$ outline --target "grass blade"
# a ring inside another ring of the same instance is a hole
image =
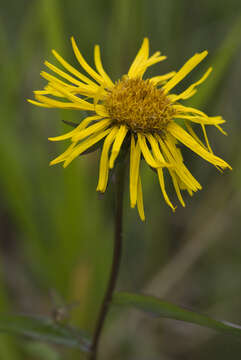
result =
[[[236,335],[241,337],[241,326],[229,322],[223,321],[219,321],[212,318],[211,317],[194,312],[181,307],[166,301],[163,301],[155,297],[151,296],[130,293],[120,292],[114,295],[113,300],[113,304],[125,306],[129,306],[137,308],[157,317],[161,317],[178,320],[195,324],[213,329],[220,332],[232,335]]]
[[[63,345],[68,347],[72,347],[77,348],[85,352],[89,352],[89,340],[85,334],[78,329],[67,326],[63,326],[54,322],[51,318],[36,316],[16,315],[12,315],[0,314],[0,331],[22,335],[43,341],[47,341],[53,343]]]

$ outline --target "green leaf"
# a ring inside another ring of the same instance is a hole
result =
[[[157,317],[161,317],[184,321],[213,329],[220,332],[232,335],[236,335],[241,336],[241,326],[225,321],[219,321],[209,317],[186,309],[178,306],[174,304],[164,301],[152,296],[143,295],[128,293],[120,292],[114,294],[112,302],[117,305],[127,306],[131,306],[140,309]]]
[[[56,344],[60,344],[65,346],[77,348],[85,352],[89,352],[89,348],[90,342],[86,335],[78,329],[68,326],[64,326],[60,325],[55,322],[50,318],[36,316],[16,315],[12,315],[0,314],[0,332],[5,332],[17,334],[26,336],[43,341],[51,342]]]

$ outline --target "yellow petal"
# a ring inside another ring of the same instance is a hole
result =
[[[177,176],[172,169],[168,169],[169,172],[171,176],[173,182],[174,188],[176,192],[178,198],[182,206],[185,207],[185,203],[182,196],[179,186]]]
[[[109,115],[105,107],[105,106],[97,104],[94,108],[94,110],[96,113],[97,114],[102,117],[109,117]]]
[[[198,109],[190,107],[188,107],[178,104],[174,104],[173,107],[177,112],[176,117],[178,117],[183,114],[186,115],[186,114],[188,115],[192,114],[192,115],[202,117],[208,119],[208,117],[205,113]]]
[[[147,69],[149,67],[166,59],[168,57],[164,56],[155,56],[155,54],[147,60],[145,61],[143,61],[142,65],[139,66],[137,70],[136,68],[135,75],[135,77],[142,77],[145,72]],[[158,53],[159,55],[159,52]]]
[[[188,121],[184,121],[185,126],[188,131],[193,138],[202,146],[205,148],[205,146],[202,141],[201,141],[197,135],[194,131],[192,127],[189,123]]]
[[[48,138],[48,140],[53,141],[60,141],[65,140],[72,137],[77,134],[82,130],[91,122],[95,120],[100,120],[100,116],[91,116],[86,118],[73,130],[63,135],[55,137],[52,137]]]
[[[65,161],[67,157],[71,154],[76,144],[72,143],[64,152],[65,153],[63,153],[56,158],[50,162],[50,164],[51,166],[59,163]]]
[[[109,165],[109,160],[108,156],[109,150],[113,142],[115,137],[118,130],[118,127],[113,127],[111,131],[104,141],[103,149],[102,149],[100,162],[99,175],[99,179],[97,187],[96,191],[105,192],[108,181]]]
[[[114,84],[110,78],[105,71],[102,64],[100,52],[100,48],[99,45],[95,45],[94,52],[94,56],[96,68],[104,80],[106,84],[109,88],[111,88],[115,85]]]
[[[68,157],[65,161],[64,166],[65,167],[67,167],[70,163],[75,158],[85,151],[98,142],[108,134],[111,130],[112,129],[108,129],[106,130],[101,132],[93,135],[93,136],[89,138],[85,141],[79,144]]]
[[[168,130],[175,138],[181,142],[186,146],[196,153],[201,157],[207,161],[222,168],[229,168],[231,169],[230,165],[220,158],[210,153],[206,150],[194,139],[181,127],[173,122],[168,125]]]
[[[210,145],[207,135],[206,131],[205,126],[206,125],[202,124],[201,125],[203,132],[204,138],[208,149],[210,153],[214,153],[213,152]]]
[[[104,89],[104,85],[101,85],[98,90],[95,94],[93,98],[94,98],[94,107],[96,107],[99,101],[105,99],[106,95],[106,91]]]
[[[78,78],[85,83],[95,87],[98,85],[94,83],[94,82],[84,75],[78,71],[66,61],[54,50],[52,50],[52,52],[55,57],[61,64],[67,70]],[[49,66],[50,64],[46,62],[45,64],[54,71],[60,74],[60,70],[56,71],[58,69],[56,68],[54,69],[53,64],[51,67]]]
[[[56,90],[48,84],[49,85],[46,85],[44,89],[46,90],[40,90],[34,91],[34,95],[36,96],[37,95],[52,95],[56,97],[59,97],[64,98],[65,96],[58,91]]]
[[[132,133],[131,139],[130,160],[130,183],[129,181],[130,189],[130,203],[132,208],[135,207],[137,200],[138,182],[139,172],[140,160],[141,152],[138,140],[136,145],[135,142],[134,136]]]
[[[108,127],[111,124],[112,120],[110,119],[103,119],[92,125],[91,125],[84,129],[73,135],[72,140],[73,142],[77,142],[91,135],[100,131],[102,131]]]
[[[81,54],[73,37],[71,37],[71,39],[73,50],[78,61],[85,71],[94,79],[99,83],[102,84],[104,83],[104,79],[90,67]]]
[[[175,211],[175,207],[172,204],[167,194],[165,187],[163,172],[164,171],[160,168],[157,169],[158,177],[162,193],[167,204],[171,207],[173,211]]]
[[[154,168],[156,168],[160,166],[162,166],[162,164],[156,161],[153,157],[146,143],[146,141],[145,136],[139,133],[137,134],[138,138],[138,142],[140,146],[141,151],[148,165],[149,165]]]
[[[151,134],[146,134],[146,136],[151,145],[152,151],[155,157],[155,158],[158,162],[158,163],[162,164],[162,167],[166,167],[170,166],[170,164],[166,162],[161,152],[159,147],[158,142]]]
[[[152,77],[150,80],[150,82],[154,84],[155,85],[156,85],[160,84],[173,77],[176,73],[177,72],[173,71],[171,72],[170,72],[164,75]]]
[[[116,136],[112,149],[112,150],[109,162],[109,167],[112,168],[114,167],[114,163],[118,155],[122,144],[128,131],[128,129],[125,125],[121,125]]]
[[[196,191],[201,188],[201,186],[184,165],[183,160],[181,154],[176,147],[175,143],[172,140],[170,136],[167,139],[167,141],[163,141],[160,137],[161,136],[156,135],[157,139],[158,139],[163,152],[172,166],[173,171],[175,171],[178,176],[183,182],[186,186],[194,191]]]
[[[137,199],[137,207],[139,214],[140,217],[142,221],[145,221],[144,204],[143,203],[143,194],[142,189],[141,178],[139,174],[138,182]]]
[[[227,134],[219,125],[215,125],[215,126],[222,134],[226,136]]]
[[[174,169],[176,173],[182,182],[185,186],[185,187],[189,188],[193,191],[201,190],[203,188],[200,184],[190,172],[184,164],[180,149],[177,148],[174,142],[174,138],[170,135],[167,135],[165,142],[165,144],[170,153],[174,158],[178,165],[177,165],[176,169]]]
[[[45,103],[34,101],[36,100],[27,99],[28,102],[34,105],[41,107],[51,108],[52,106],[49,105]]]
[[[57,67],[47,61],[44,62],[44,63],[48,68],[68,81],[72,84],[79,86],[85,83],[86,82],[82,82],[83,80],[81,77],[81,79],[82,81],[80,81],[61,70]],[[80,78],[82,74],[80,74],[77,70],[73,68],[74,72],[77,71],[78,75],[80,75]],[[42,73],[47,74],[46,72],[42,72]],[[76,77],[77,75],[76,73],[75,73],[74,74]],[[55,51],[54,54],[57,54]],[[61,59],[64,61],[62,58]],[[69,63],[68,65],[70,66]],[[97,84],[96,85],[97,87]]]
[[[207,51],[203,51],[202,53],[198,53],[196,54],[186,62],[182,68],[177,72],[175,76],[164,85],[163,88],[166,94],[168,92],[174,87],[188,74],[206,57],[208,53]]]
[[[93,115],[95,116],[86,117],[88,118],[83,119],[81,123],[79,124],[78,129],[79,130],[85,129],[90,123],[94,121],[103,119],[103,117],[98,115]]]
[[[211,117],[199,115],[178,114],[177,114],[172,118],[177,119],[184,119],[194,123],[202,124],[207,125],[214,125],[214,126],[225,123],[225,121],[221,116]]]
[[[53,87],[61,93],[68,99],[72,101],[73,103],[82,105],[82,109],[87,110],[94,110],[94,105],[88,102],[73,94],[65,87],[62,86],[56,83],[57,84],[52,84]]]
[[[47,80],[51,82],[56,82],[63,86],[70,88],[77,88],[78,86],[82,86],[83,83],[82,83],[78,81],[75,82],[79,84],[78,85],[76,84],[77,85],[72,85],[68,84],[54,76],[44,71],[41,71],[40,75]],[[72,78],[71,75],[70,78]],[[87,86],[89,85],[84,85]]]
[[[128,76],[131,78],[135,77],[136,76],[136,72],[141,64],[145,61],[146,61],[149,55],[149,42],[148,38],[144,38],[142,45],[135,58],[128,72]]]
[[[59,101],[48,97],[43,95],[40,95],[36,94],[35,96],[36,100],[37,100],[44,104],[43,106],[55,108],[71,109],[84,110],[91,110],[89,106],[84,105],[80,103],[69,102]]]
[[[186,99],[191,97],[192,94],[193,96],[196,91],[195,92],[195,87],[199,85],[204,82],[211,72],[212,70],[211,66],[200,79],[191,85],[184,91],[178,95],[172,100],[175,101],[176,101],[180,99]]]
[[[42,71],[41,74],[41,76],[50,82],[49,84],[51,87],[51,83],[53,85],[57,83],[59,85],[65,87],[73,93],[74,93],[90,97],[94,97],[97,92],[98,92],[99,88],[99,87],[94,88],[93,86],[90,86],[86,84],[76,81],[74,86],[72,85],[67,84],[54,76],[51,75],[46,72]]]

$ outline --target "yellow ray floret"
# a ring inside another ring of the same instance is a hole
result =
[[[135,77],[136,71],[138,71],[139,67],[143,65],[144,62],[148,59],[149,53],[149,42],[148,38],[144,38],[142,45],[133,62],[132,63],[128,72],[128,75],[131,79],[131,77]]]
[[[174,87],[188,74],[206,57],[208,53],[207,51],[203,51],[203,52],[199,54],[195,54],[192,58],[188,60],[185,64],[175,75],[175,76],[164,85],[163,88],[166,94],[168,92]]]
[[[121,125],[116,136],[113,146],[111,156],[109,162],[109,167],[112,169],[114,167],[114,163],[120,151],[121,147],[122,144],[128,131],[128,127],[124,125]]]
[[[143,201],[143,194],[142,189],[141,178],[139,174],[138,180],[137,197],[137,207],[139,214],[140,217],[142,221],[145,221],[144,204]]]
[[[101,154],[100,164],[99,175],[99,179],[97,187],[97,191],[104,192],[105,192],[108,180],[109,166],[109,156],[108,156],[110,148],[115,138],[116,134],[118,131],[118,127],[116,126],[114,127],[113,127],[111,131],[106,138],[104,142],[103,148]]]
[[[141,150],[138,141],[136,144],[135,139],[133,133],[131,137],[130,160],[130,183],[129,181],[130,187],[130,204],[132,208],[134,208],[136,204],[137,200],[138,186],[139,170],[140,164]]]
[[[178,125],[173,122],[169,126],[169,131],[175,138],[181,142],[186,146],[196,153],[201,157],[207,161],[222,168],[232,168],[225,161],[209,152],[203,148],[182,128]]]

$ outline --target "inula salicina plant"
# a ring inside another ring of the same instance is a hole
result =
[[[124,183],[128,172],[124,170],[129,169],[129,184],[130,204],[132,208],[137,207],[141,220],[145,221],[140,165],[142,159],[151,167],[157,175],[164,200],[175,212],[176,205],[168,197],[165,185],[165,177],[168,172],[179,203],[184,207],[183,191],[187,191],[191,195],[202,188],[200,183],[194,177],[186,165],[181,150],[183,145],[220,170],[231,168],[229,164],[214,154],[208,140],[206,129],[211,125],[217,128],[222,134],[226,134],[221,125],[226,121],[220,116],[209,116],[200,110],[189,106],[185,106],[185,100],[190,98],[197,92],[198,86],[204,82],[211,73],[212,68],[208,68],[201,78],[179,93],[175,93],[175,87],[208,55],[207,51],[195,54],[179,70],[146,79],[145,74],[149,67],[166,59],[159,51],[149,56],[149,41],[146,37],[128,71],[116,81],[112,80],[104,69],[102,64],[99,45],[95,46],[94,53],[95,70],[88,64],[80,52],[74,38],[70,38],[74,53],[81,69],[74,68],[53,49],[53,54],[60,64],[61,68],[55,66],[46,60],[45,64],[52,73],[42,71],[41,76],[48,81],[44,89],[33,92],[36,100],[29,100],[32,104],[42,107],[75,110],[86,113],[86,117],[78,124],[71,124],[74,128],[66,134],[48,138],[52,141],[67,140],[69,147],[49,164],[54,165],[62,162],[64,167],[68,166],[73,160],[80,161],[79,156],[101,148],[97,191],[104,193],[108,184],[112,185],[109,174],[111,170],[114,174],[116,189],[116,211],[113,261],[107,288],[92,337],[82,350],[87,352],[92,360],[96,360],[99,341],[107,313],[112,303],[135,306],[158,315],[196,323],[222,331],[235,333],[241,331],[236,327],[196,314],[150,296],[125,293],[114,293],[120,263],[122,239],[122,218]],[[194,132],[197,125],[201,127],[204,141]]]

